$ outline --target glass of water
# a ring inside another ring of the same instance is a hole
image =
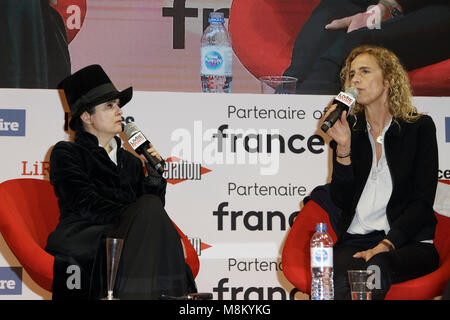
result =
[[[284,76],[264,76],[259,78],[261,85],[261,93],[268,94],[295,94],[296,84],[298,79],[294,77]]]
[[[372,298],[373,280],[373,276],[376,270],[348,270],[348,275],[351,294],[351,300],[371,300]]]
[[[113,296],[113,291],[115,283],[116,277],[121,255],[124,240],[117,238],[107,238],[106,241],[107,268],[107,296],[101,300],[120,300]]]

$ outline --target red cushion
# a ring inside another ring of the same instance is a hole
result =
[[[310,240],[315,231],[315,224],[318,222],[324,222],[330,226],[328,215],[319,205],[311,200],[302,208],[289,232],[285,242],[282,254],[282,258],[283,272],[288,280],[298,289],[302,292],[310,294],[311,282],[310,259],[309,246]],[[392,285],[386,296],[386,300],[416,300],[431,299],[442,294],[445,287],[450,278],[450,239],[449,235],[450,227],[450,218],[436,213],[437,223],[434,242],[440,256],[440,265],[439,269],[432,273],[415,279]],[[333,230],[329,227],[328,232],[335,243],[336,241],[336,236]]]
[[[186,257],[185,261],[190,267],[194,278],[196,277],[199,271],[200,265],[197,253],[191,243],[183,232],[179,229],[177,225],[172,221],[180,236],[184,245],[186,252]]]
[[[393,285],[386,296],[386,300],[416,300],[431,299],[442,294],[448,281],[450,280],[450,238],[449,234],[450,230],[450,218],[437,213],[436,212],[437,223],[436,227],[434,243],[440,257],[439,269],[432,273],[415,279]],[[450,180],[440,180],[440,182],[450,184]]]
[[[58,206],[51,186],[48,181],[31,179],[18,179],[6,181],[0,184],[0,230],[6,242],[23,267],[34,281],[47,290],[51,292],[52,286],[54,257],[43,250],[46,244],[49,233],[54,230],[58,222],[59,212]]]
[[[306,205],[300,211],[294,222],[289,232],[285,242],[282,254],[282,258],[283,272],[288,280],[298,289],[302,292],[309,294],[311,289],[310,251],[310,240],[315,232],[316,223],[321,222],[327,223],[327,231],[335,244],[337,238],[335,233],[331,226],[327,212],[321,208],[318,204],[311,200],[306,203]]]
[[[240,61],[247,69],[251,73],[256,77],[267,75],[281,75],[290,63],[293,45],[297,35],[300,29],[309,16],[313,8],[321,1],[315,0],[302,1],[300,0],[234,0],[231,7],[229,23],[229,30],[232,37],[233,48]]]
[[[413,90],[414,95],[419,96],[450,96],[450,59],[447,59],[438,63],[413,70],[408,73]]]
[[[385,299],[390,300],[418,300],[431,299],[442,294],[446,285],[450,278],[450,237],[448,236],[450,229],[450,218],[437,214],[436,215],[438,222],[436,229],[435,245],[440,255],[440,265],[439,269],[427,275],[401,283],[393,285],[386,295]]]
[[[0,230],[6,242],[23,267],[34,281],[48,291],[52,291],[54,257],[43,249],[46,245],[48,236],[57,226],[59,218],[59,209],[56,196],[51,185],[48,181],[35,179],[15,179],[6,181],[0,184]],[[196,252],[191,243],[178,227],[174,224],[184,244],[187,256],[186,263],[190,266],[195,279],[199,271],[199,260]]]

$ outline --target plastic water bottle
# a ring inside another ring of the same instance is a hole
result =
[[[210,25],[205,29],[201,39],[201,72],[202,92],[210,92],[231,93],[232,87],[232,61],[233,55],[231,38],[227,30],[224,25],[224,14],[219,12],[211,12],[209,18]]]
[[[326,223],[316,223],[316,231],[310,241],[311,263],[312,282],[311,289],[311,300],[334,300],[333,270],[333,241],[326,231],[327,229]]]

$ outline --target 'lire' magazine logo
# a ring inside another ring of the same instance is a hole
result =
[[[22,295],[22,275],[23,271],[22,267],[0,267],[0,295]]]
[[[26,110],[18,109],[0,109],[0,136],[25,136],[26,118]]]
[[[450,142],[450,117],[445,117],[445,137],[447,138],[445,138],[447,143]]]

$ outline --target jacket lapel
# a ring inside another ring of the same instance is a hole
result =
[[[102,159],[102,164],[107,166],[107,168],[111,170],[117,175],[118,167],[113,162],[104,148],[100,146],[98,140],[96,136],[86,131],[81,131],[75,139],[75,143],[79,144],[90,150],[95,159]],[[120,138],[115,137],[117,144],[117,152],[120,150],[121,144]],[[119,153],[116,160],[119,162]]]
[[[352,150],[359,150],[356,152],[352,152],[352,165],[354,166],[355,182],[356,180],[355,190],[355,194],[353,206],[355,209],[363,190],[366,182],[369,176],[372,165],[373,159],[373,154],[368,135],[365,114],[357,115],[357,120],[353,127],[352,142]]]

